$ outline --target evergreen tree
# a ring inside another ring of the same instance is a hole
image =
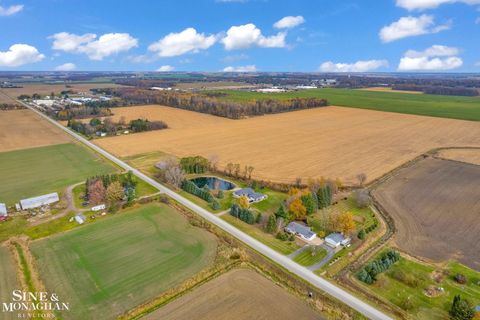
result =
[[[449,312],[450,316],[450,319],[455,320],[472,320],[475,314],[474,310],[466,299],[462,299],[460,295],[455,295],[451,308]]]
[[[274,214],[272,214],[270,215],[265,228],[266,232],[270,233],[274,233],[276,230],[276,223],[277,225],[276,215]]]

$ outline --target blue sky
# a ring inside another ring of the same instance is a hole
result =
[[[367,71],[480,72],[480,0],[364,0],[360,1],[302,0],[195,0],[185,1],[41,0],[0,0],[0,70],[52,70],[185,71],[310,71],[352,72]]]

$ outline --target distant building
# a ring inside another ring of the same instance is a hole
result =
[[[5,204],[4,203],[0,203],[0,221],[2,221],[6,219],[8,215],[7,210],[7,208]]]
[[[301,90],[313,89],[317,89],[317,87],[316,86],[300,85],[298,86],[297,86],[294,88]]]
[[[294,235],[298,236],[304,240],[309,241],[311,241],[315,239],[317,235],[312,231],[310,227],[301,224],[297,222],[291,222],[285,227],[285,231]]]
[[[334,248],[336,248],[340,246],[346,246],[350,244],[351,240],[349,237],[345,237],[340,233],[330,233],[325,239],[325,243],[331,247]]]
[[[94,212],[106,209],[106,205],[105,204],[102,204],[95,206],[90,209],[90,210]]]
[[[80,214],[75,216],[75,220],[78,224],[82,224],[86,221],[86,217],[84,215]]]
[[[274,87],[270,88],[256,89],[255,91],[263,93],[275,93],[286,92],[287,90],[282,88]]]
[[[20,200],[20,205],[22,210],[32,209],[40,207],[54,203],[59,201],[59,197],[57,192],[49,194],[48,194],[36,197]]]
[[[33,103],[40,106],[52,107],[54,105],[55,101],[56,100],[50,99],[36,99],[38,100],[33,100]]]
[[[244,188],[233,192],[233,196],[236,198],[241,198],[239,197],[245,196],[247,197],[250,203],[254,203],[259,202],[267,198],[267,195],[265,195],[261,193],[256,192],[251,188]]]

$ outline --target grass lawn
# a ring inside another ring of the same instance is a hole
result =
[[[203,230],[192,226],[178,213],[170,207],[158,203],[130,209],[126,212],[92,224],[86,225],[65,233],[32,242],[31,247],[43,281],[49,291],[55,291],[61,299],[70,303],[71,309],[68,314],[68,319],[114,319],[120,314],[158,295],[192,276],[213,262],[216,249],[215,237]]]
[[[0,246],[0,296],[3,302],[10,302],[12,295],[12,291],[20,289],[18,278],[17,280],[16,264],[13,257],[8,248]],[[16,312],[2,312],[2,319],[8,320],[13,319],[18,319]]]
[[[221,99],[239,102],[256,99],[279,99],[283,100],[290,99],[297,97],[303,97],[307,98],[312,97],[327,99],[331,105],[351,107],[391,112],[430,116],[469,120],[480,121],[480,98],[474,97],[447,96],[423,94],[414,94],[391,92],[379,92],[359,90],[328,88],[317,89],[280,93],[262,93],[246,91],[232,90],[223,90],[215,92],[222,92],[228,94]]]
[[[283,254],[287,255],[301,248],[293,241],[283,241],[278,239],[274,236],[265,232],[254,225],[250,225],[232,216],[227,213],[220,217],[243,232],[249,235],[268,246],[277,251]]]
[[[378,280],[372,285],[367,285],[359,281],[364,286],[376,294],[402,309],[406,310],[410,314],[416,319],[448,319],[448,313],[454,296],[458,294],[467,299],[474,305],[480,304],[480,273],[466,267],[458,263],[454,262],[449,263],[443,270],[447,273],[440,282],[435,282],[432,276],[434,271],[440,271],[441,269],[434,266],[417,262],[404,258],[403,258],[389,269],[378,276]],[[431,297],[425,295],[424,291],[428,286],[440,287],[444,288],[445,292],[439,296]],[[408,284],[404,281],[401,281],[394,275],[399,272],[412,276],[418,282],[415,284]],[[458,273],[463,273],[467,278],[467,284],[461,285],[455,282],[452,278]]]
[[[95,155],[93,151],[79,145],[72,143],[20,150],[0,153],[0,175],[2,179],[0,186],[0,201],[11,205],[23,198],[36,196],[52,192],[60,192],[68,186],[84,180],[88,177],[95,175],[115,172],[117,169],[106,160]]]
[[[277,211],[280,206],[288,197],[288,194],[276,191],[266,188],[262,189],[256,189],[255,191],[265,194],[269,197],[268,198],[260,202],[252,204],[252,207],[257,209],[263,213],[273,213]]]
[[[326,257],[327,253],[326,249],[321,248],[315,255],[312,255],[312,253],[309,249],[305,250],[294,258],[293,260],[303,266],[310,266],[321,261],[322,259]]]

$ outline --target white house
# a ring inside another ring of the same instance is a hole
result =
[[[291,222],[285,227],[285,231],[287,232],[295,235],[306,241],[311,241],[315,239],[317,235],[311,230],[311,228],[301,224],[297,222]]]
[[[59,201],[59,197],[58,193],[54,192],[56,193],[52,193],[36,197],[20,200],[20,205],[23,210],[32,209],[48,205]]]
[[[259,202],[267,198],[267,195],[260,193],[256,192],[251,188],[242,188],[244,189],[240,189],[233,192],[233,197],[238,198],[242,197],[243,196],[247,197],[250,203],[254,203]]]
[[[349,237],[345,237],[340,233],[332,233],[325,237],[325,243],[331,247],[333,248],[337,248],[340,246],[346,246],[350,244],[351,240]]]

